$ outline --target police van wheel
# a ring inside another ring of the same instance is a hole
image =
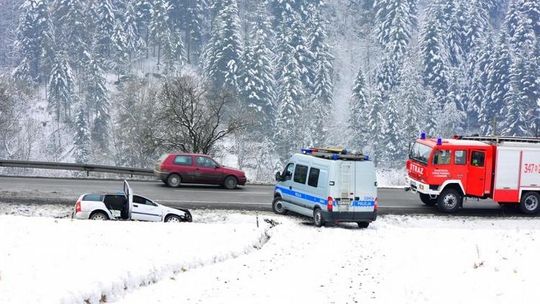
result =
[[[272,208],[275,214],[285,215],[287,212],[287,210],[285,208],[282,200],[281,197],[277,197],[273,200],[272,204]]]
[[[368,228],[368,227],[370,223],[368,222],[357,222],[359,228],[363,229]]]
[[[438,197],[437,202],[437,206],[439,211],[447,213],[453,213],[457,211],[461,207],[463,199],[462,195],[456,190],[451,188],[447,188]]]
[[[523,195],[520,202],[519,207],[522,212],[526,214],[535,214],[539,212],[540,210],[540,196],[538,193],[534,192],[528,192],[524,194]]]
[[[437,204],[437,199],[433,199],[427,194],[420,193],[419,196],[420,196],[420,200],[427,206],[433,206]]]
[[[324,225],[324,221],[321,209],[320,208],[316,208],[315,210],[314,208],[313,215],[314,224],[316,227],[320,227]]]

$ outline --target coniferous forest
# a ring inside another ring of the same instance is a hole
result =
[[[253,168],[256,179],[263,179],[292,153],[305,146],[335,145],[362,150],[374,158],[380,167],[402,167],[409,144],[423,130],[431,136],[447,137],[457,134],[540,136],[540,0],[117,0],[0,0],[0,159],[29,159],[151,167],[161,153],[175,151],[203,152],[218,156],[235,155],[241,168]]]

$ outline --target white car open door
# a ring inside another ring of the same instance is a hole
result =
[[[124,181],[124,193],[127,199],[127,215],[128,219],[131,219],[132,217],[131,213],[133,208],[133,193],[127,181],[125,179]]]

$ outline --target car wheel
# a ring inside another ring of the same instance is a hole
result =
[[[171,187],[175,188],[180,186],[181,182],[181,177],[177,174],[172,174],[168,176],[166,184],[170,187]]]
[[[370,223],[368,222],[357,222],[359,228],[363,229],[368,228],[368,227]]]
[[[108,220],[109,218],[107,214],[101,211],[96,211],[91,214],[89,218],[91,220]]]
[[[540,210],[540,196],[538,193],[534,192],[526,192],[522,197],[520,202],[519,207],[521,211],[522,212],[526,214],[535,214],[539,212]]]
[[[314,224],[316,227],[320,227],[324,225],[324,221],[321,209],[319,208],[315,208],[313,212],[313,218]]]
[[[175,215],[170,215],[166,216],[166,217],[164,221],[167,222],[174,223],[178,223],[182,222],[182,220],[179,216]]]
[[[449,213],[453,213],[457,211],[461,207],[463,198],[461,194],[457,190],[450,188],[444,190],[438,197],[437,201],[437,205],[438,209],[442,212]]]
[[[285,209],[282,198],[281,197],[277,197],[273,200],[272,205],[272,210],[277,214],[283,215],[287,214],[288,210]]]
[[[236,178],[232,176],[229,176],[225,178],[224,183],[224,187],[227,189],[235,189],[237,186],[238,182]]]
[[[186,222],[192,222],[193,220],[191,213],[188,211],[186,211],[184,217],[183,221],[184,220]]]
[[[420,196],[420,200],[427,206],[433,206],[437,204],[437,198],[433,199],[428,194],[424,194],[420,193],[419,196]]]

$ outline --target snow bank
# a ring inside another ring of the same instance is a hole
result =
[[[6,203],[0,202],[0,215],[9,215],[24,216],[43,217],[66,218],[70,218],[73,211],[74,207],[73,205],[52,204],[32,204],[10,203]]]
[[[0,216],[0,230],[2,234],[0,245],[0,303],[72,303],[112,301],[132,290],[188,270],[236,257],[253,251],[261,247],[266,240],[265,223],[261,221],[259,229],[256,225],[255,216],[237,215],[221,215],[215,219],[226,219],[225,224],[210,220],[206,223],[167,224],[163,223],[78,221],[63,219],[12,216]]]
[[[332,228],[315,228],[289,217],[276,217],[284,223],[271,231],[272,237],[262,250],[240,258],[178,274],[173,278],[139,289],[123,298],[119,303],[367,303],[537,303],[536,288],[540,266],[537,256],[540,249],[540,219],[511,219],[443,218],[396,216],[381,217],[370,229],[360,230],[351,225]]]
[[[195,210],[194,217],[197,223],[173,225],[158,223],[73,221],[68,219],[38,218],[2,215],[0,219],[2,238],[0,245],[0,303],[79,303],[83,302],[158,303],[378,303],[535,303],[540,263],[537,256],[540,251],[540,218],[485,219],[472,217],[382,216],[367,229],[362,230],[351,224],[322,228],[313,227],[308,219],[259,213],[260,229],[256,225],[256,214],[251,212],[240,214],[232,212]],[[272,219],[281,223],[270,230],[262,217]]]

